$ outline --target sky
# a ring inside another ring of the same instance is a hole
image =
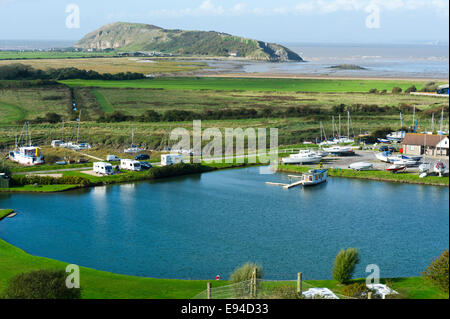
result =
[[[120,0],[0,0],[0,40],[79,40],[86,34],[108,23],[120,21],[152,24],[169,29],[202,30],[206,31],[213,30],[265,41],[284,43],[417,43],[423,44],[438,43],[448,43],[449,33],[449,0],[269,0],[192,0],[186,1],[176,0],[154,1]]]

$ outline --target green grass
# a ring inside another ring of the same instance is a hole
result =
[[[26,185],[22,186],[17,186],[9,188],[0,188],[0,193],[32,193],[30,192],[37,193],[50,193],[66,191],[78,188],[81,186],[77,185],[36,185],[38,186],[30,185]]]
[[[419,90],[423,84],[414,80],[353,80],[301,79],[268,79],[246,78],[220,78],[198,77],[185,78],[181,77],[171,78],[168,77],[142,80],[122,81],[81,80],[67,80],[61,82],[73,87],[82,86],[87,86],[109,88],[158,88],[184,90],[225,90],[264,91],[287,92],[367,92],[374,87],[380,90],[384,89],[391,91],[393,87],[398,86],[404,89],[414,84]]]
[[[12,168],[11,171],[17,173],[22,173],[20,172],[28,173],[26,172],[46,171],[59,170],[64,169],[77,168],[92,167],[92,163],[74,164],[61,165],[51,164],[45,164],[37,166],[22,166],[18,164],[14,165],[16,163],[11,163]]]
[[[371,180],[418,184],[430,185],[445,186],[449,186],[449,177],[428,176],[424,178],[420,178],[418,174],[400,173],[395,174],[385,171],[356,171],[349,169],[330,169],[327,174],[331,177],[335,177],[354,178]],[[278,165],[278,171],[282,172],[299,173],[307,172],[312,167],[289,165]]]
[[[82,292],[82,297],[86,299],[189,299],[206,289],[207,280],[184,280],[148,278],[120,275],[88,268],[80,267],[80,273]],[[43,269],[64,269],[70,262],[63,262],[41,257],[33,256],[14,246],[0,239],[0,294],[5,288],[9,280],[15,275],[26,272]],[[402,293],[407,297],[413,299],[437,299],[448,298],[448,294],[443,293],[418,276],[410,278],[396,278],[388,280],[394,290]],[[326,287],[338,293],[344,288],[332,280],[308,280],[304,283],[317,287]],[[264,284],[271,287],[282,286],[296,286],[296,281],[288,282],[265,282]],[[215,288],[229,284],[227,280],[216,281],[210,280]],[[363,281],[363,278],[355,281]]]
[[[97,90],[92,90],[92,93],[95,97],[97,101],[100,105],[102,110],[106,113],[110,113],[114,112],[114,108],[111,105],[101,93]]]
[[[12,209],[0,209],[0,220],[1,220],[7,216],[13,213],[15,211]]]
[[[17,121],[23,120],[26,116],[26,112],[21,108],[19,106],[6,103],[0,101],[0,124],[4,124],[13,123]]]

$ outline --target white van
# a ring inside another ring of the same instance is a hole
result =
[[[108,162],[119,161],[121,160],[118,156],[114,155],[107,155],[107,160]]]
[[[161,166],[167,166],[176,164],[181,163],[183,163],[183,156],[180,154],[167,154],[165,155],[161,155]]]
[[[129,159],[122,159],[120,163],[120,169],[128,170],[133,171],[141,171],[141,163],[138,161],[133,160]]]
[[[59,147],[61,147],[62,144],[64,144],[64,141],[60,140],[54,140],[51,142],[51,146],[54,148]]]
[[[95,162],[93,165],[93,169],[95,173],[103,175],[112,175],[113,173],[113,167],[111,164],[103,162]]]

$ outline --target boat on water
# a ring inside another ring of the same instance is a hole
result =
[[[374,166],[372,163],[362,162],[356,162],[358,163],[354,163],[350,165],[349,164],[349,168],[354,170],[356,171],[369,170],[373,169],[373,165]]]
[[[434,172],[438,173],[440,176],[445,173],[446,167],[445,163],[441,161],[438,161],[433,167]]]
[[[27,166],[33,166],[40,165],[45,163],[44,157],[41,153],[39,147],[31,146],[27,146],[29,147],[21,147],[13,151],[9,151],[9,158],[10,160],[18,163],[19,164]]]
[[[405,171],[406,170],[406,166],[401,164],[394,164],[392,165],[387,168],[386,167],[386,171],[391,171],[389,172],[396,173],[401,171]]]
[[[317,163],[321,161],[322,160],[322,156],[316,154],[316,153],[309,151],[302,150],[297,154],[293,154],[288,157],[282,158],[282,163],[285,164],[304,164]]]
[[[305,186],[311,186],[323,183],[327,181],[327,170],[325,169],[312,169],[314,170],[309,170],[308,173],[304,173],[302,176],[302,185]]]
[[[353,149],[352,147],[340,146],[333,146],[335,147],[328,148],[324,148],[323,150],[328,153],[332,155],[339,156],[350,156],[355,154]]]

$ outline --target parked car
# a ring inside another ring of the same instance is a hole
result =
[[[393,153],[398,151],[397,150],[394,146],[389,146],[388,148],[388,152],[389,151]]]
[[[152,164],[149,163],[145,161],[142,161],[141,164],[141,169],[143,170],[147,170],[153,167]]]
[[[121,160],[118,156],[114,155],[107,155],[107,160],[108,162],[119,161]]]
[[[81,164],[88,163],[88,160],[85,158],[82,157],[78,159],[77,163]]]
[[[379,149],[380,153],[381,152],[389,151],[389,147],[386,145],[382,145]]]
[[[144,160],[149,160],[150,158],[150,156],[146,154],[140,154],[136,156],[135,155],[135,160],[141,161]]]

